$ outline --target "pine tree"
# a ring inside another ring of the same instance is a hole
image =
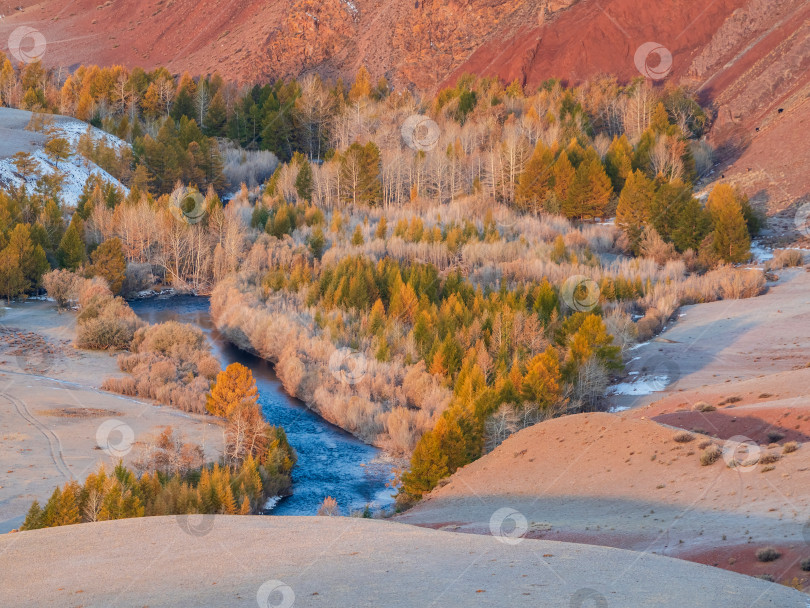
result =
[[[387,239],[387,222],[385,216],[382,216],[375,231],[375,238],[382,239]]]
[[[521,383],[521,395],[524,400],[537,404],[539,409],[545,410],[555,405],[560,399],[562,395],[561,373],[558,354],[551,345],[545,352],[534,357],[527,365],[527,372]]]
[[[256,406],[258,399],[258,392],[250,369],[239,363],[231,363],[226,369],[218,374],[216,381],[207,398],[206,405],[207,411],[216,416],[227,418],[236,408],[249,405]]]
[[[324,232],[320,226],[315,226],[312,231],[309,241],[309,246],[313,255],[316,259],[320,259],[323,254],[326,242]]]
[[[227,108],[220,88],[214,95],[203,122],[203,125],[207,134],[214,137],[220,137],[225,135],[225,129],[227,121]]]
[[[10,302],[12,298],[16,297],[23,294],[29,284],[25,277],[16,257],[10,249],[7,247],[0,251],[0,295],[6,298]]]
[[[197,89],[196,85],[187,72],[182,75],[174,101],[174,104],[171,110],[171,116],[175,121],[179,121],[184,117],[191,118],[195,117],[194,97],[196,94]]]
[[[554,185],[554,194],[561,205],[564,205],[568,199],[570,190],[574,180],[576,172],[568,156],[567,152],[563,150],[555,163],[553,167]]]
[[[60,243],[57,252],[57,257],[60,267],[72,270],[78,269],[84,261],[85,257],[85,245],[76,222],[71,222]]]
[[[370,75],[365,66],[361,66],[358,71],[353,85],[352,86],[349,93],[349,99],[351,102],[355,102],[363,98],[370,96],[372,88]]]
[[[536,213],[542,209],[542,205],[547,196],[553,176],[552,168],[554,161],[552,151],[538,139],[535,149],[519,179],[518,186],[516,190],[516,202],[522,208]]]
[[[711,219],[698,200],[690,196],[684,205],[677,219],[676,227],[672,235],[673,244],[681,252],[691,249],[697,252],[703,240],[712,228]]]
[[[738,263],[746,261],[750,256],[750,237],[741,204],[741,196],[731,185],[722,183],[715,186],[709,196],[706,207],[710,215],[713,227],[713,250],[723,260],[730,263]]]
[[[304,157],[301,157],[299,164],[299,170],[295,182],[295,186],[298,197],[302,200],[309,201],[312,199],[313,183],[313,177],[311,165]]]
[[[360,224],[358,225],[355,230],[352,237],[351,241],[352,245],[357,246],[363,245],[365,241],[364,240]]]
[[[670,180],[658,178],[655,182],[655,192],[650,209],[650,220],[654,228],[665,241],[670,242],[677,227],[678,220],[686,203],[692,196],[692,186],[678,179]]]
[[[44,513],[37,500],[34,500],[20,529],[23,530],[31,530],[43,528],[45,526],[44,517]]]
[[[418,500],[426,493],[433,489],[441,479],[453,473],[467,462],[466,445],[458,422],[449,409],[439,420],[433,430],[424,434],[417,443],[412,456],[410,470],[402,476],[403,486],[402,491],[405,496],[412,500]]]
[[[613,187],[616,192],[620,192],[624,186],[627,179],[632,171],[632,162],[633,150],[631,145],[625,134],[620,137],[614,136],[605,158],[606,171],[611,180]]]
[[[95,249],[91,255],[92,264],[89,269],[91,276],[101,276],[106,280],[111,290],[114,295],[119,293],[125,279],[126,273],[126,261],[121,240],[115,237],[105,241]]]
[[[563,200],[562,207],[563,212],[568,218],[591,219],[604,216],[613,193],[612,186],[601,162],[593,149],[589,147],[582,161],[576,170],[573,182],[568,192],[567,198]]]
[[[638,256],[641,237],[644,228],[650,219],[650,208],[654,195],[653,183],[639,169],[628,176],[620,195],[616,213],[616,223],[625,233],[628,239],[631,251]]]

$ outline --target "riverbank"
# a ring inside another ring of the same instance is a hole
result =
[[[241,348],[216,328],[209,313],[209,298],[175,294],[130,302],[131,307],[144,321],[158,323],[171,320],[195,325],[205,333],[222,368],[236,361],[251,369],[259,392],[259,405],[267,422],[283,428],[298,457],[297,464],[293,471],[293,494],[280,500],[269,512],[273,515],[314,515],[327,495],[336,499],[342,515],[369,507],[373,510],[389,507],[393,502],[391,483],[396,468],[402,468],[406,463],[400,459],[395,459],[324,419],[300,400],[287,393],[275,372],[273,364]]]
[[[174,409],[101,391],[100,386],[104,379],[123,375],[116,364],[116,353],[78,350],[72,346],[75,329],[75,312],[57,313],[53,302],[28,301],[6,305],[0,323],[0,458],[5,467],[0,495],[0,534],[20,526],[32,500],[46,501],[55,487],[73,479],[82,480],[102,463],[110,469],[121,459],[129,465],[141,446],[170,425],[187,440],[202,445],[207,460],[216,460],[222,451],[222,431],[213,417],[188,414]]]

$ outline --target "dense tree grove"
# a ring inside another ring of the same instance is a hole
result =
[[[147,516],[201,514],[250,514],[259,512],[268,498],[288,491],[291,483],[290,474],[295,462],[295,456],[282,429],[268,426],[267,434],[272,440],[258,457],[250,456],[233,465],[215,464],[190,468],[188,464],[198,462],[203,457],[199,446],[184,444],[166,433],[158,439],[157,447],[164,459],[151,459],[152,468],[137,474],[119,462],[110,475],[103,466],[87,477],[83,484],[74,480],[56,488],[44,507],[34,500],[21,529],[29,530],[81,523]],[[176,466],[166,467],[173,462],[180,462]]]
[[[364,68],[350,86],[313,77],[239,87],[218,76],[173,78],[167,71],[83,66],[64,78],[35,64],[0,71],[0,95],[6,105],[61,112],[87,120],[132,144],[119,151],[87,134],[79,142],[79,155],[100,165],[131,187],[128,196],[98,179],[89,179],[73,216],[59,204],[58,188],[46,180],[31,194],[23,188],[0,194],[0,294],[10,297],[37,289],[49,265],[104,279],[112,288],[103,301],[162,282],[212,295],[212,312],[221,330],[235,343],[274,362],[285,388],[327,418],[363,439],[412,459],[399,493],[403,504],[416,500],[446,476],[499,444],[510,433],[551,416],[596,408],[628,345],[654,335],[681,304],[758,294],[763,276],[723,265],[746,261],[760,221],[743,194],[726,184],[715,185],[705,204],[693,195],[693,184],[711,168],[711,150],[702,138],[710,119],[684,87],[654,88],[640,79],[623,85],[606,76],[572,89],[553,79],[534,90],[488,78],[465,76],[431,100],[392,90],[384,80],[375,85]],[[266,443],[249,369],[232,366],[221,372],[203,364],[191,372],[208,397],[177,401],[227,419],[228,461],[259,459],[252,446]],[[222,148],[245,165],[248,151],[273,155],[281,161],[258,189],[244,186],[225,206],[219,198],[224,185]],[[134,351],[122,363],[149,378],[167,363],[144,346],[151,329],[124,328]],[[152,503],[136,483],[118,482],[147,513]],[[20,270],[12,263],[26,251],[39,262]],[[62,294],[67,276],[54,273],[47,280]],[[251,492],[235,491],[233,498],[253,502]],[[19,171],[32,171],[25,157],[18,158]],[[53,158],[61,158],[61,143],[50,145]],[[182,363],[167,375],[180,380]],[[405,130],[415,116],[421,126]]]

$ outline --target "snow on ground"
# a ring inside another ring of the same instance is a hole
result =
[[[624,382],[613,385],[608,388],[608,394],[619,395],[645,395],[664,390],[669,383],[669,375],[645,375],[628,382]]]
[[[125,194],[129,193],[128,189],[115,178],[96,165],[75,154],[65,161],[60,162],[58,167],[44,152],[44,138],[41,133],[24,131],[24,126],[30,118],[30,113],[6,108],[0,108],[0,130],[16,135],[19,140],[19,146],[15,142],[2,150],[6,158],[0,158],[0,188],[19,187],[24,181],[14,165],[11,158],[15,151],[27,151],[31,153],[41,174],[49,175],[58,170],[64,174],[65,178],[61,194],[63,204],[68,207],[76,205],[87,180],[91,175],[96,175],[122,189]],[[80,137],[89,129],[95,140],[103,138],[107,144],[119,149],[129,145],[124,141],[76,119],[60,116],[54,116],[53,128],[70,143],[74,151]],[[27,188],[32,191],[35,187],[35,179],[28,178]]]
[[[764,246],[760,241],[755,240],[751,242],[750,249],[754,262],[758,264],[763,263],[773,258],[773,250]]]

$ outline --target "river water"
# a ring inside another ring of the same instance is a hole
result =
[[[311,411],[301,402],[285,393],[270,364],[233,346],[215,328],[209,313],[209,302],[207,298],[191,296],[173,296],[130,301],[131,308],[145,321],[155,323],[174,320],[195,325],[205,332],[223,368],[233,362],[239,362],[251,369],[259,392],[259,403],[266,419],[270,424],[283,427],[299,459],[293,473],[293,495],[280,500],[270,513],[280,515],[314,515],[326,496],[335,498],[343,515],[370,505],[375,509],[392,504],[392,490],[385,485],[392,478],[392,465],[384,459],[381,451],[360,441],[341,429],[327,422]]]

